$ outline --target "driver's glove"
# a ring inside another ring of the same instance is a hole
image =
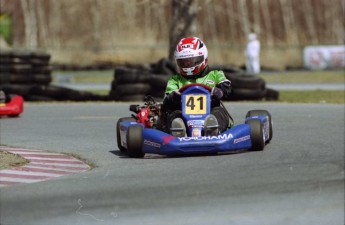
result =
[[[181,100],[181,93],[177,91],[174,91],[170,93],[167,97],[168,99],[175,103],[180,102]]]
[[[211,97],[216,99],[219,100],[223,97],[223,92],[220,88],[214,87],[213,89],[212,87],[211,93]]]

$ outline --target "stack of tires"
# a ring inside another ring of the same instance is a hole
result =
[[[146,95],[151,95],[158,101],[162,100],[168,79],[173,74],[177,73],[176,69],[173,63],[168,60],[163,58],[156,63],[149,66],[131,65],[117,67],[114,72],[114,80],[112,81],[110,95],[109,93],[110,100],[121,101],[143,101]],[[229,66],[212,66],[209,70],[222,70],[227,78],[232,82],[232,95],[225,101],[240,101],[247,100],[251,101],[270,100],[278,100],[279,96],[278,91],[266,88],[266,81],[257,75],[250,74],[241,69]]]
[[[107,100],[107,98],[101,97],[88,92],[83,92],[62,87],[50,85],[52,78],[52,68],[50,64],[50,54],[34,51],[14,50],[12,51],[0,51],[0,90],[2,90],[8,95],[19,95],[28,101],[39,101],[70,100],[74,101],[97,100]]]
[[[232,101],[247,100],[261,100],[265,98],[266,94],[266,82],[261,78],[255,75],[249,74],[244,72],[240,72],[230,73],[226,71],[225,72],[225,76],[231,81],[232,85],[232,94],[228,100]]]
[[[226,66],[215,66],[210,68],[212,70],[221,70],[225,73],[226,78],[230,80],[232,84],[232,94],[229,98],[224,100],[233,101],[242,101],[246,100],[250,101],[271,100],[279,100],[279,92],[275,90],[266,87],[266,83],[265,80],[257,75],[249,73],[239,68]]]
[[[45,85],[49,84],[52,80],[51,72],[52,70],[49,64],[50,55],[45,53],[25,51],[0,51],[0,81],[2,85],[7,84],[16,84],[20,85],[31,84],[41,84]]]
[[[115,69],[114,74],[114,78],[111,84],[111,89],[109,95],[109,99],[117,101],[143,101],[146,95],[150,95],[154,97],[156,101],[160,101],[164,98],[164,93],[167,81],[172,74],[176,72],[176,71],[173,65],[169,60],[165,59],[161,59],[158,63],[147,66],[135,65],[120,66]]]

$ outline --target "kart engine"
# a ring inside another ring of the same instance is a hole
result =
[[[136,115],[132,114],[132,117],[134,117],[138,123],[142,123],[145,127],[146,128],[157,128],[157,123],[160,116],[161,103],[156,103],[153,97],[149,95],[144,97],[144,102],[145,102],[143,106],[137,105],[130,105],[130,111],[131,111],[137,114]]]

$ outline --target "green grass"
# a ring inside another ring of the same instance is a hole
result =
[[[304,91],[295,90],[291,91],[279,91],[280,95],[279,98],[279,102],[296,103],[322,103],[341,104],[345,104],[345,96],[344,91],[340,90],[318,90]]]
[[[1,170],[13,167],[22,166],[30,162],[26,159],[19,155],[4,151],[0,151],[0,170]]]
[[[297,71],[289,72],[291,71],[281,72],[264,72],[260,74],[260,78],[261,77],[268,83],[318,83],[316,84],[325,83],[344,83],[345,81],[345,72],[342,70],[335,70],[333,71]]]

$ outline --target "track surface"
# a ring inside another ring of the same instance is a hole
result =
[[[132,159],[120,154],[117,148],[115,127],[117,119],[129,115],[128,104],[102,103],[80,103],[34,104],[25,104],[25,110],[21,117],[16,119],[1,119],[1,145],[46,150],[53,152],[74,153],[96,164],[97,168],[89,171],[41,182],[0,188],[0,225],[44,225],[143,224],[195,224],[274,225],[279,224],[344,225],[344,105],[237,103],[226,104],[237,123],[242,123],[247,111],[253,109],[268,109],[273,116],[274,130],[273,139],[263,152],[248,152],[224,155],[169,158],[151,155],[143,159]]]

